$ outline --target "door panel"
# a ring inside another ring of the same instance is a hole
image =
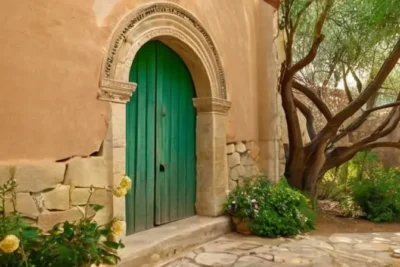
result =
[[[190,74],[185,65],[178,55],[168,47],[159,42],[153,41],[144,45],[137,54],[130,71],[130,81],[139,84],[126,108],[126,141],[126,169],[128,176],[132,178],[133,184],[132,190],[126,197],[127,234],[129,234],[151,228],[155,225],[159,225],[194,215],[195,191],[195,112],[192,101],[194,97],[194,88]]]
[[[157,113],[156,126],[157,137],[156,146],[161,148],[157,161],[166,166],[164,171],[156,170],[156,216],[155,221],[157,225],[162,224],[184,218],[194,215],[195,185],[195,112],[192,101],[194,97],[194,89],[190,74],[184,63],[177,54],[165,45],[161,44],[157,46],[157,79],[156,83],[157,91],[157,105],[158,109]]]

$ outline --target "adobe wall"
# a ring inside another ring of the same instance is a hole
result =
[[[111,33],[123,16],[140,5],[153,2],[149,0],[138,0],[50,1],[28,0],[17,1],[5,0],[0,11],[2,19],[0,41],[2,53],[0,64],[2,90],[3,96],[0,101],[0,120],[2,124],[0,135],[0,162],[23,162],[35,160],[55,161],[76,156],[88,156],[98,151],[106,135],[110,104],[97,100],[97,96],[100,70]],[[258,21],[260,5],[267,5],[267,10],[274,10],[271,6],[260,0],[247,1],[215,0],[192,1],[184,0],[168,0],[180,5],[198,17],[215,42],[220,56],[225,73],[228,93],[233,106],[230,111],[227,137],[229,142],[258,139],[258,90],[268,87],[271,79],[259,83],[257,77],[257,50],[270,47],[264,41],[258,45]],[[265,33],[267,42],[272,42],[272,34]]]
[[[90,185],[97,187],[95,203],[107,205],[95,220],[106,221],[121,211],[111,193],[104,188],[116,183],[115,172],[125,173],[125,162],[114,161],[112,170],[107,163],[109,155],[102,149],[102,144],[115,136],[110,136],[110,103],[97,100],[101,68],[113,31],[124,16],[142,5],[157,2],[152,0],[136,0],[50,1],[28,0],[17,1],[5,0],[0,11],[2,20],[0,42],[2,53],[0,83],[2,87],[3,96],[0,101],[0,121],[2,125],[0,133],[0,185],[13,177],[19,185],[17,189],[17,210],[43,228],[68,219],[77,219],[82,215],[80,210]],[[276,90],[278,58],[274,48],[276,9],[262,0],[200,0],[169,0],[164,2],[176,3],[197,17],[213,40],[220,57],[225,75],[228,99],[233,103],[228,115],[227,137],[228,149],[227,161],[239,153],[240,164],[230,163],[231,168],[243,165],[245,178],[259,174],[266,174],[274,178],[277,148],[276,132],[279,128],[275,121],[277,113]],[[125,148],[115,150],[122,155],[113,154],[113,158],[124,158]],[[8,211],[12,211],[8,202]]]

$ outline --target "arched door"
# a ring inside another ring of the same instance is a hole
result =
[[[132,65],[129,80],[138,84],[137,88],[126,108],[126,141],[126,172],[133,181],[133,187],[131,191],[126,197],[126,210],[127,230],[128,234],[148,229],[158,225],[195,215],[194,207],[195,199],[195,111],[192,101],[194,97],[194,86],[189,72],[181,58],[171,49],[159,41],[151,41],[144,45],[138,52]]]

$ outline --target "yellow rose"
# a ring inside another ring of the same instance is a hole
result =
[[[132,183],[131,179],[127,176],[123,176],[122,180],[121,181],[119,186],[123,188],[127,188],[125,189],[130,190],[132,185]]]
[[[127,193],[127,188],[121,187],[117,187],[119,188],[115,189],[113,193],[114,193],[114,196],[118,197],[122,197],[126,195]]]
[[[20,240],[14,235],[7,235],[0,243],[0,249],[6,253],[11,253],[18,249],[20,242]]]
[[[114,220],[111,227],[111,231],[114,236],[120,236],[122,234],[123,230],[123,223],[119,220],[115,219],[117,220]]]

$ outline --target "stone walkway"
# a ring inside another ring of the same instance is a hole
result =
[[[206,244],[181,257],[161,266],[166,267],[194,267],[217,266],[247,267],[280,266],[309,266],[322,267],[339,266],[358,267],[365,266],[369,267],[388,266],[400,266],[400,260],[391,257],[393,249],[400,249],[400,233],[369,233],[365,234],[335,234],[329,237],[301,236],[291,239],[280,238],[276,239],[270,239],[254,237],[246,237],[236,234],[229,234],[212,242]]]

